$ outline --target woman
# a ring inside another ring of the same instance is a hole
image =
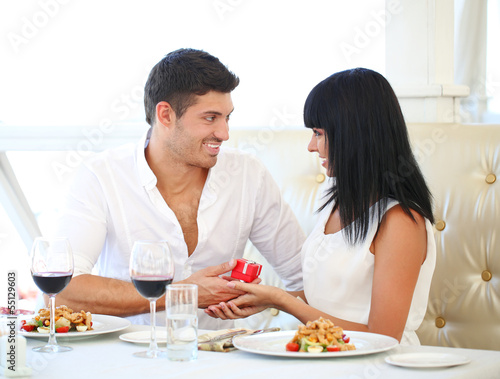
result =
[[[359,68],[336,73],[321,82],[310,92],[304,107],[304,124],[314,132],[307,149],[320,155],[332,184],[325,196],[317,224],[302,248],[302,262],[304,279],[304,291],[300,293],[289,293],[277,288],[263,285],[229,282],[228,286],[248,292],[233,301],[209,307],[206,311],[210,315],[224,319],[245,317],[269,307],[274,307],[292,314],[304,323],[322,316],[349,330],[378,333],[393,336],[404,344],[420,344],[415,333],[425,314],[430,284],[435,265],[435,246],[432,228],[433,218],[430,192],[411,150],[405,122],[397,99],[388,81],[381,75],[371,70]]]

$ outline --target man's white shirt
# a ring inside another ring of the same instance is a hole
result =
[[[199,203],[198,216],[198,243],[193,253],[189,256],[182,229],[174,213],[168,206],[156,186],[156,178],[146,161],[144,151],[148,138],[147,132],[137,144],[129,144],[96,154],[83,164],[73,182],[56,229],[59,236],[68,236],[73,249],[75,269],[74,276],[93,273],[102,276],[129,281],[129,259],[133,243],[137,240],[166,240],[174,256],[175,266],[174,282],[184,279],[200,269],[226,262],[233,258],[241,258],[249,238],[273,267],[289,290],[302,290],[302,278],[300,252],[305,236],[290,208],[282,199],[279,188],[263,164],[254,156],[235,149],[222,147],[216,164],[209,172]],[[210,318],[200,310],[199,327],[203,329],[218,329],[227,327],[232,323]],[[138,323],[149,323],[149,314],[131,316],[132,321]],[[159,326],[165,316],[159,311]],[[109,296],[107,289],[102,288],[102,296]]]

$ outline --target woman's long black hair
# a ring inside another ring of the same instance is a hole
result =
[[[380,222],[389,198],[397,200],[404,211],[413,219],[410,208],[434,223],[431,194],[411,150],[407,129],[397,98],[390,84],[381,74],[368,69],[357,68],[336,73],[327,78],[315,86],[308,96],[304,108],[304,121],[306,127],[324,130],[328,151],[329,174],[337,178],[326,195],[327,199],[320,209],[321,210],[334,201],[332,213],[338,208],[346,239],[351,243],[365,240],[368,231],[370,220],[370,206],[378,202],[378,208],[372,215]]]

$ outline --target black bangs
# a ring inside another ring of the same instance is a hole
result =
[[[304,113],[303,117],[305,126],[310,129],[315,128],[321,128],[322,120],[320,120],[320,116],[322,112],[319,110],[325,108],[325,99],[326,97],[321,94],[322,90],[321,83],[316,85],[309,94],[305,102],[304,109]]]

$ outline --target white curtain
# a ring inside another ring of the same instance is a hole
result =
[[[456,84],[466,85],[470,87],[470,96],[461,100],[460,122],[482,122],[483,116],[487,109],[486,85],[487,81],[486,61],[487,53],[487,16],[488,0],[455,0],[455,64],[454,79]]]

